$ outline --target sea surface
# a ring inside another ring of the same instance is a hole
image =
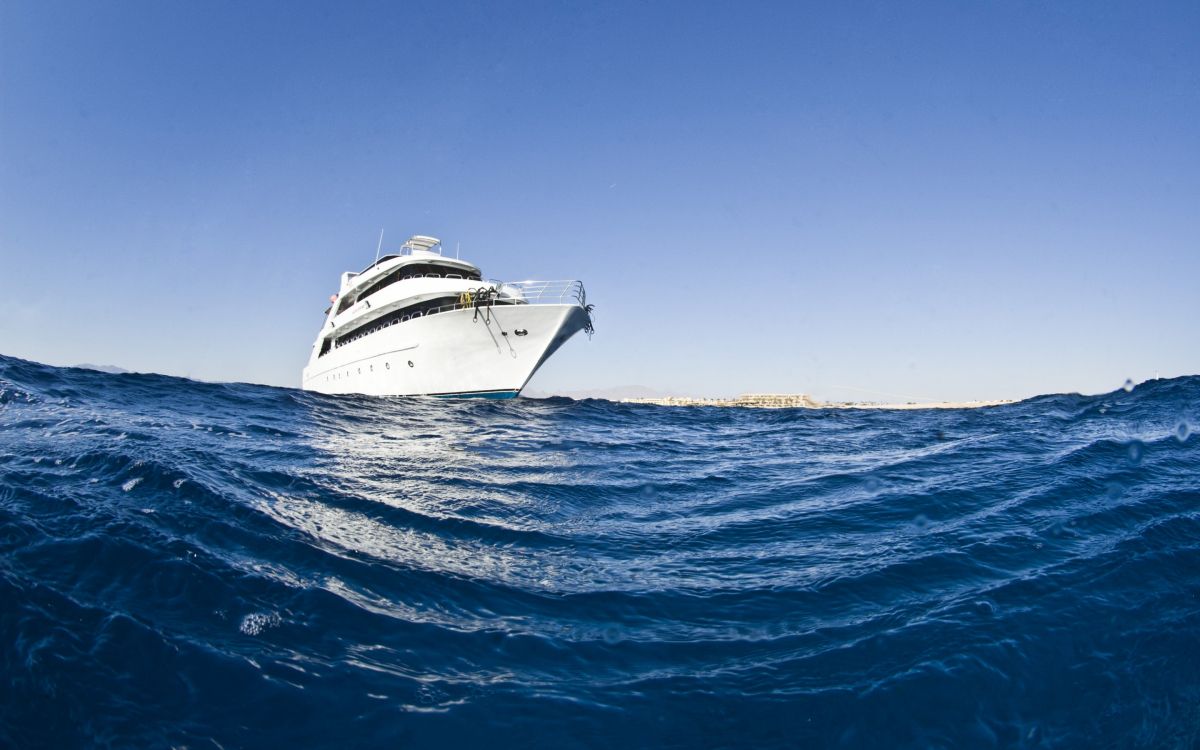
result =
[[[288,389],[51,367],[0,356],[0,748],[480,747],[1195,748],[1200,736],[1200,376],[1153,381],[1099,396],[1053,395],[993,408],[921,411],[682,408],[559,399],[498,402],[325,396]]]

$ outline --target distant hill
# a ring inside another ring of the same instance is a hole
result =
[[[75,368],[92,370],[112,374],[126,374],[130,372],[129,370],[111,365],[98,365],[86,363],[74,365]]]
[[[548,392],[529,389],[523,391],[522,396],[528,398],[535,398],[566,397],[578,400],[591,398],[615,401],[631,398],[666,398],[669,394],[639,385],[624,385],[607,388]]]

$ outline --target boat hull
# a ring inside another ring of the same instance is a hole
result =
[[[407,321],[372,333],[315,359],[302,372],[303,389],[334,394],[507,398],[516,397],[543,362],[569,338],[587,325],[588,315],[578,304],[524,304],[454,310]]]

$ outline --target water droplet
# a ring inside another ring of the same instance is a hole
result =
[[[1122,386],[1124,391],[1131,392],[1134,388],[1134,383],[1131,379],[1127,379]]]
[[[919,514],[913,518],[913,526],[919,530],[923,530],[929,527],[930,523],[929,519],[923,514]]]
[[[975,602],[975,607],[978,612],[983,615],[990,616],[994,615],[996,611],[996,608],[994,604],[987,600],[979,600]]]
[[[1144,446],[1142,442],[1138,440],[1133,440],[1128,445],[1128,456],[1130,463],[1135,464],[1135,465],[1140,463],[1144,454]]]
[[[1175,438],[1181,443],[1186,442],[1190,434],[1190,427],[1186,421],[1181,421],[1175,431]]]

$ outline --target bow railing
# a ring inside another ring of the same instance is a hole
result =
[[[415,313],[408,317],[416,317],[463,309],[469,309],[498,304],[576,304],[586,308],[586,292],[581,281],[572,280],[507,282],[488,280],[483,285],[495,290],[495,295],[478,300],[472,292],[470,296],[455,303],[443,305],[426,310],[422,313]]]
[[[578,280],[528,281],[511,282],[493,281],[488,282],[494,284],[500,298],[518,299],[533,304],[575,303],[586,307],[586,292],[582,282]]]

